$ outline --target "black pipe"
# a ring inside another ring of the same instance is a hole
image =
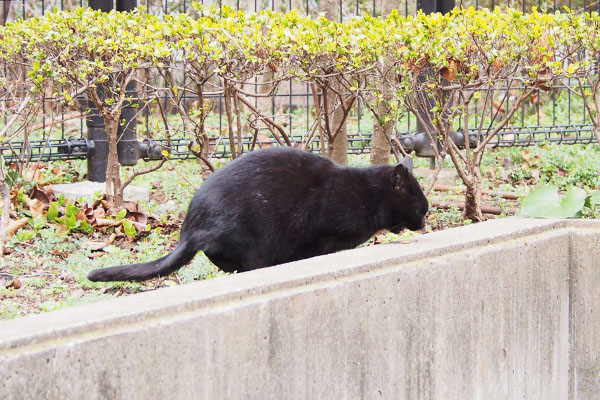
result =
[[[444,14],[449,12],[455,8],[455,0],[417,0],[417,9],[422,11],[425,14],[429,14],[437,12]]]
[[[134,10],[137,6],[138,1],[136,0],[117,0],[116,9],[118,11],[130,11]]]
[[[128,99],[123,103],[118,130],[118,157],[121,165],[130,166],[136,165],[140,157],[140,144],[137,139],[137,128],[136,130],[138,105],[135,99],[137,96],[137,86],[136,82],[130,82],[126,88],[126,95]]]
[[[134,100],[126,100],[122,108],[118,132],[118,158],[121,165],[132,166],[136,164],[140,157],[140,144],[137,140],[137,109],[138,103]],[[137,0],[116,0],[116,10],[122,12],[134,10],[137,6]],[[137,99],[137,87],[136,82],[130,82],[126,88],[126,98]]]
[[[114,8],[113,1],[114,0],[89,0],[89,7],[95,10],[99,10],[105,12],[109,12]]]
[[[424,14],[430,14],[438,12],[444,14],[450,12],[455,6],[455,0],[417,0],[417,9],[423,11]],[[433,144],[429,142],[429,145],[424,144],[418,147],[420,151],[415,148],[417,156],[430,158],[430,166],[433,170],[435,166],[435,154]],[[421,121],[417,118],[416,128],[417,134],[425,135],[426,130]],[[426,114],[430,111],[418,111],[424,121],[433,120],[433,117],[428,118]],[[430,132],[434,132],[433,128],[430,124],[429,129]],[[418,80],[425,80],[422,75]],[[436,139],[438,147],[440,147],[440,143]],[[431,102],[430,106],[434,106]]]
[[[96,182],[105,182],[108,154],[108,145],[103,118],[99,114],[97,108],[91,102],[87,101],[88,114],[86,121],[89,142],[87,164],[88,180]],[[135,102],[127,100],[124,105],[119,121],[118,136],[118,155],[120,164],[131,166],[136,164],[140,157],[140,145],[137,140],[136,127],[136,116],[137,110]],[[137,0],[116,0],[116,8],[113,0],[89,0],[89,6],[93,9],[109,12],[114,9],[118,11],[130,11],[137,7]],[[127,96],[133,98],[137,98],[137,88],[135,82],[131,82],[126,88]],[[103,98],[100,87],[98,97]]]
[[[109,152],[107,138],[103,118],[99,113],[97,107],[89,100],[82,100],[83,105],[87,108],[86,124],[87,128],[87,138],[89,142],[93,144],[92,148],[88,148],[87,167],[87,180],[94,182],[106,182],[106,177],[107,161]],[[113,0],[89,0],[89,7],[95,10],[99,10],[103,12],[110,12],[114,7]],[[100,86],[98,93],[101,99],[104,97]]]
[[[103,117],[99,113],[97,108],[92,102],[88,100],[88,113],[86,117],[87,137],[92,146],[88,146],[87,167],[87,180],[94,182],[106,182],[106,173],[109,150]],[[101,86],[98,90],[100,96],[103,96]]]

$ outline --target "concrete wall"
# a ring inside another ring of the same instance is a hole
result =
[[[8,399],[193,399],[598,399],[600,385],[600,221],[562,221],[508,218],[421,236],[409,244],[378,245],[265,269],[0,323],[0,397]]]
[[[570,284],[571,336],[572,355],[571,388],[572,398],[583,399],[600,399],[600,235],[597,229],[590,229],[571,236],[571,242],[570,253],[571,257]]]

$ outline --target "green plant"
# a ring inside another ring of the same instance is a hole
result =
[[[547,218],[570,218],[582,216],[582,211],[586,205],[591,208],[594,205],[600,204],[600,190],[588,195],[582,188],[574,187],[569,188],[565,196],[561,198],[558,193],[558,187],[551,185],[541,185],[535,189],[526,197],[521,201],[522,205],[521,214],[528,217]]]
[[[41,215],[38,216],[34,218],[29,218],[29,223],[33,229],[35,234],[38,234],[39,230],[46,227],[47,225],[47,220],[45,216]]]
[[[135,227],[131,221],[127,219],[123,220],[123,229],[126,234],[131,238],[135,238],[136,234],[137,236],[137,231]]]
[[[307,142],[320,137],[322,150],[331,156],[355,102],[360,98],[372,114],[370,120],[379,123],[385,131],[407,111],[417,112],[431,140],[438,139],[444,144],[436,156],[441,166],[448,154],[467,188],[465,218],[480,220],[479,204],[483,179],[480,169],[481,157],[501,128],[514,123],[521,107],[533,94],[550,89],[556,80],[571,79],[592,87],[579,92],[583,99],[581,108],[597,122],[597,71],[591,61],[599,51],[597,29],[600,19],[597,13],[579,14],[572,12],[542,13],[535,9],[528,13],[509,8],[489,10],[457,9],[447,14],[404,16],[395,11],[385,18],[366,15],[344,22],[305,16],[295,10],[284,14],[272,11],[247,14],[227,7],[206,9],[196,2],[193,7],[204,15],[196,19],[186,13],[157,17],[142,10],[129,13],[103,13],[86,9],[51,13],[29,20],[10,23],[0,28],[2,61],[17,59],[30,70],[28,75],[6,74],[0,78],[7,86],[54,89],[54,103],[74,108],[77,96],[85,93],[98,109],[109,134],[109,194],[114,189],[117,200],[129,179],[121,183],[114,141],[121,108],[128,103],[147,107],[161,115],[144,128],[149,135],[163,135],[168,140],[188,126],[196,136],[190,148],[210,170],[216,169],[208,154],[212,144],[207,124],[214,116],[207,91],[213,81],[222,80],[226,123],[232,155],[241,154],[242,138],[266,133],[282,144],[291,144],[280,119],[265,114],[266,105],[253,105],[268,92],[275,93],[281,82],[291,79],[309,84],[314,93],[315,118],[307,133]],[[459,125],[472,141],[462,153],[449,140],[449,133]],[[255,95],[246,89],[247,81],[269,76],[262,92]],[[127,92],[127,84],[136,81],[142,96],[134,100]],[[186,105],[186,92],[198,95],[198,104]],[[168,87],[159,90],[151,81],[156,77],[164,79]],[[158,99],[166,94],[170,100],[168,106],[177,113],[169,112]],[[155,167],[132,172],[131,178]],[[586,59],[573,59],[585,49]],[[395,155],[399,156],[398,142],[394,142]],[[169,158],[169,148],[162,153]]]

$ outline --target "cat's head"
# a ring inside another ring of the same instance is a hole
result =
[[[392,211],[391,209],[392,220],[388,229],[394,233],[398,233],[406,228],[412,231],[422,229],[425,225],[425,216],[429,207],[429,203],[418,182],[412,173],[413,169],[413,165],[412,158],[406,156],[394,169],[391,176],[392,190]]]

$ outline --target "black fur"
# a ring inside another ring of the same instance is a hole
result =
[[[151,262],[93,270],[87,277],[93,281],[143,280],[172,273],[190,261],[201,249],[213,263],[226,272],[251,270],[352,248],[366,241],[377,231],[384,229],[397,233],[405,228],[416,230],[423,228],[428,202],[412,173],[412,160],[408,156],[397,166],[374,166],[367,168],[352,168],[340,166],[327,159],[297,149],[287,148],[270,148],[246,154],[213,173],[202,185],[193,198],[181,229],[180,242],[171,254]]]

